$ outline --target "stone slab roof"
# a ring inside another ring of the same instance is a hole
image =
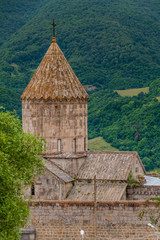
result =
[[[49,161],[45,161],[45,166],[47,170],[48,170],[53,174],[66,183],[69,182],[74,181],[74,179],[72,178],[65,172],[56,165],[53,163]]]
[[[96,179],[109,180],[125,181],[128,179],[131,169],[132,165],[138,157],[138,153],[136,152],[119,152],[117,151],[113,152],[101,151],[103,152],[95,151],[86,153],[88,154],[84,163],[81,167],[78,174],[77,179],[93,179],[96,174]]]
[[[156,177],[148,176],[144,176],[146,180],[146,183],[143,185],[148,186],[160,186],[160,178]]]
[[[79,81],[66,59],[63,54],[56,42],[56,38],[53,38],[52,43],[46,53],[36,71],[25,90],[22,94],[21,99],[43,99],[60,100],[64,99],[68,100],[75,99],[81,99],[88,100],[89,97],[82,85]]]
[[[126,190],[127,184],[123,183],[97,183],[97,201],[117,201],[121,200],[122,197]],[[72,200],[89,201],[93,201],[94,199],[94,184],[92,183],[80,182],[75,185],[67,199],[68,200]]]

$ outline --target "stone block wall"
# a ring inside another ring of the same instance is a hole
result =
[[[158,197],[160,193],[160,186],[140,186],[142,187],[138,187],[130,188],[132,187],[127,187],[127,199],[130,200],[148,200],[152,197]]]
[[[22,100],[22,110],[23,128],[24,132],[30,132],[43,138],[46,140],[46,153],[49,154],[60,152],[83,152],[87,151],[88,146],[87,145],[88,136],[87,125],[87,100],[62,101],[38,100]],[[59,152],[58,148],[58,140],[62,141],[60,144],[61,146]],[[75,139],[75,147],[73,146]]]
[[[68,192],[72,187],[73,186],[71,182],[66,183],[61,180],[57,177],[48,171],[46,169],[46,173],[41,176],[35,181],[34,186],[34,195],[31,187],[29,187],[24,191],[25,197],[25,199],[40,200],[63,200],[65,199]]]
[[[36,231],[36,240],[81,240],[80,230],[82,229],[85,231],[84,240],[94,240],[97,233],[97,239],[120,240],[140,240],[144,239],[149,240],[154,240],[156,236],[154,229],[150,229],[147,225],[149,222],[149,217],[145,216],[141,222],[138,218],[140,211],[150,209],[154,212],[156,210],[155,203],[143,201],[130,201],[108,202],[97,202],[97,212],[94,211],[94,202],[63,201],[32,201],[30,203],[31,219],[30,217],[31,225]],[[94,223],[96,218],[97,223],[98,224]]]
[[[35,229],[29,228],[31,229],[25,229],[21,230],[21,240],[35,240],[36,238],[36,233]]]
[[[137,153],[136,161],[134,161],[133,165],[132,163],[132,167],[131,171],[133,175],[133,178],[136,179],[137,179],[137,176],[140,175],[144,176],[145,170],[143,165],[140,159],[138,154]]]

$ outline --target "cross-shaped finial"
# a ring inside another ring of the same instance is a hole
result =
[[[51,24],[53,27],[53,37],[55,37],[55,27],[56,25],[54,21],[54,17],[53,19],[53,23]]]

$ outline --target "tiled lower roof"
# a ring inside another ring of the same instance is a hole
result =
[[[69,182],[74,181],[74,179],[70,177],[67,173],[62,170],[57,166],[53,163],[49,161],[45,161],[45,163],[46,169],[47,169],[55,175],[60,179],[64,181],[65,183]]]
[[[108,152],[106,151],[102,152],[96,151],[92,151],[94,152],[88,152],[87,155],[86,159],[84,163],[81,167],[78,174],[77,179],[93,179],[96,174],[96,179],[109,180],[115,180],[126,181],[128,178],[133,164],[137,158],[138,156],[137,152],[117,152],[119,151],[112,152]]]
[[[146,183],[143,185],[148,186],[160,186],[160,178],[159,177],[145,176],[144,176],[146,180]]]
[[[97,201],[120,201],[126,189],[127,185],[128,184],[122,183],[97,183]],[[94,185],[93,183],[79,182],[78,182],[73,188],[70,194],[67,199],[68,200],[75,200],[86,201],[90,201],[94,200]]]

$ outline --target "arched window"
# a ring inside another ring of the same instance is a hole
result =
[[[31,188],[31,195],[34,196],[35,194],[35,187],[34,183],[32,183]]]
[[[76,152],[76,139],[73,139],[73,152]]]
[[[58,152],[61,152],[61,139],[58,139],[57,143],[58,145]]]
[[[86,138],[84,138],[84,151],[88,151],[86,149]]]

